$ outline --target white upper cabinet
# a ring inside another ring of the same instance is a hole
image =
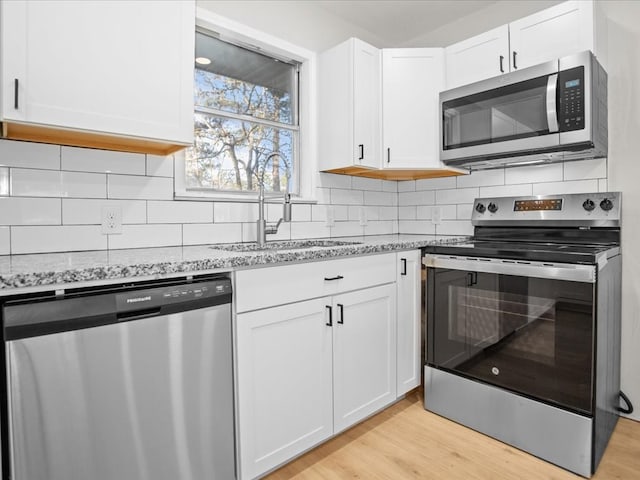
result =
[[[445,48],[447,88],[454,88],[508,72],[510,67],[509,40],[509,28],[507,24]]]
[[[195,25],[195,1],[141,1],[111,2],[86,0],[69,2],[57,1],[15,1],[1,3],[2,120],[9,138],[37,140],[124,150],[167,153],[193,143],[193,64]]]
[[[445,49],[446,61],[446,88],[450,89],[519,69],[542,63],[585,50],[595,51],[594,6],[593,1],[582,1],[572,0],[557,5],[450,46]]]
[[[568,1],[516,21],[509,24],[512,69],[524,68],[585,50],[594,50],[593,18],[593,6],[591,1]]]
[[[319,162],[320,170],[332,170],[351,167],[376,169],[380,168],[380,50],[356,38],[352,38],[320,55],[319,70]]]
[[[417,169],[440,168],[438,141],[438,96],[444,85],[444,53],[442,48],[403,48],[399,49],[384,49],[382,55],[383,168],[398,169]]]

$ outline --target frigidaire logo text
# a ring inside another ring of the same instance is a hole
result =
[[[129,298],[125,301],[128,303],[135,303],[139,302],[150,301],[151,300],[151,296],[146,296],[144,297]]]

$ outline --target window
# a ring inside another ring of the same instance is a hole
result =
[[[195,117],[195,144],[185,152],[185,190],[227,192],[257,191],[259,182],[264,182],[265,191],[298,193],[299,189],[298,167],[299,137],[298,104],[298,64],[223,41],[211,34],[199,30],[196,34],[196,55],[194,87]]]

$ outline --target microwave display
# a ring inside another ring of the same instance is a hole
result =
[[[584,66],[559,72],[559,91],[557,100],[559,104],[558,115],[559,119],[558,125],[561,132],[583,129],[585,124],[584,92],[582,87],[584,75]]]

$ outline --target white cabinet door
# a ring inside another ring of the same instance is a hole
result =
[[[380,64],[380,50],[356,38],[352,38],[324,52],[319,56],[318,92],[319,170],[324,171],[333,171],[352,168],[363,169],[380,169],[380,83],[381,79]]]
[[[354,157],[358,165],[373,168],[380,168],[380,50],[359,40],[354,39],[354,144]]]
[[[2,116],[5,121],[80,131],[165,141],[180,144],[191,144],[193,137],[193,61],[195,18],[195,5],[193,1],[140,1],[112,2],[87,0],[83,1],[38,1],[2,2],[1,22],[2,90]]]
[[[512,70],[524,68],[542,63],[585,50],[594,50],[593,21],[593,4],[589,1],[567,1],[509,24]]]
[[[332,383],[332,328],[327,325],[329,300],[318,299],[236,315],[237,393],[241,479],[253,479],[331,436],[333,432]]]
[[[394,283],[381,286],[335,296],[333,300],[334,315],[333,320],[334,416],[334,432],[338,433],[380,409],[396,399],[396,295]]]
[[[449,89],[468,84],[508,72],[510,68],[509,43],[509,28],[507,24],[449,46],[445,48],[446,64],[446,88]]]
[[[444,51],[440,48],[383,49],[383,110],[383,167],[394,169],[420,169],[441,168],[439,157],[438,139],[439,125],[438,105],[439,93],[444,87]]]
[[[421,300],[421,254],[419,250],[398,253],[397,300],[397,397],[403,395],[421,384],[421,360],[422,356],[421,331],[421,313],[423,306]]]

